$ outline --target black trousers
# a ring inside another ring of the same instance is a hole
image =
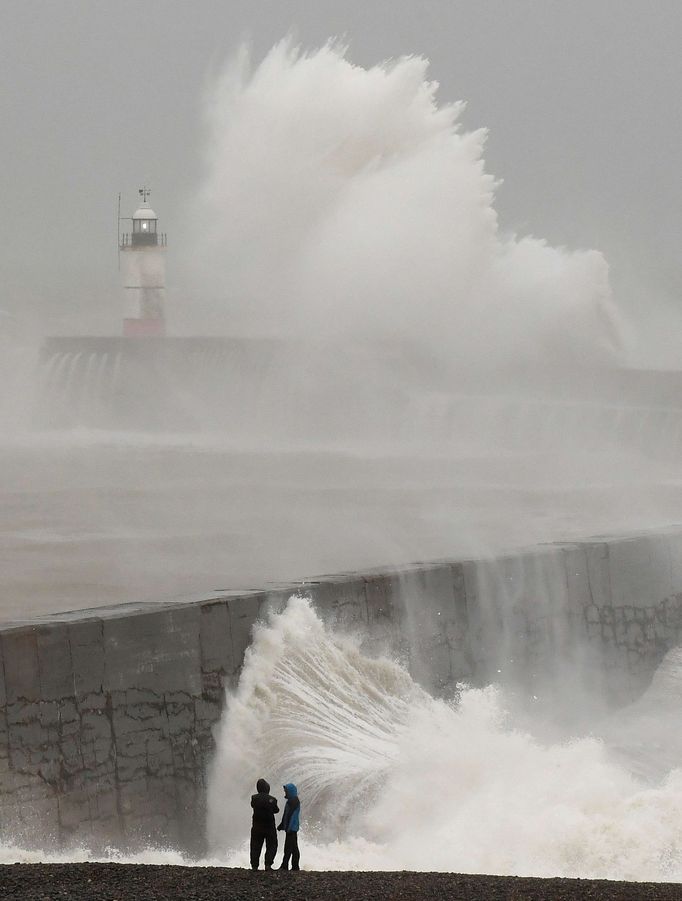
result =
[[[259,866],[260,857],[262,848],[264,841],[266,846],[264,862],[266,867],[272,866],[277,850],[278,843],[276,831],[273,829],[268,831],[252,827],[251,831],[250,848],[250,860],[252,869],[257,870]]]
[[[297,832],[287,832],[284,845],[284,854],[281,868],[288,869],[291,858],[291,870],[299,870],[300,851],[298,847]]]

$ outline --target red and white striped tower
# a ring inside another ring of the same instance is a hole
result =
[[[129,337],[161,337],[165,335],[165,262],[166,236],[157,231],[158,217],[146,202],[150,192],[146,187],[139,190],[143,202],[132,218],[132,232],[123,235],[120,244],[120,267],[124,296],[123,335]]]

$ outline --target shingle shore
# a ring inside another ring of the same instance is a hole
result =
[[[17,864],[0,866],[0,899],[21,899],[25,901],[51,901],[55,899],[75,901],[164,901],[177,898],[186,901],[340,901],[419,901],[432,898],[451,901],[571,901],[581,899],[600,901],[679,901],[682,897],[682,884],[616,882],[600,880],[555,879],[411,872],[253,872],[245,869],[85,863],[81,864]]]

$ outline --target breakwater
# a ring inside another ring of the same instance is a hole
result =
[[[639,696],[665,652],[682,640],[682,530],[541,546],[490,559],[446,560],[390,569],[326,576],[307,582],[248,592],[221,592],[180,603],[128,605],[72,612],[4,626],[0,632],[2,659],[0,694],[0,812],[3,840],[29,847],[107,847],[172,846],[197,855],[204,850],[207,768],[215,748],[213,730],[221,715],[225,690],[236,683],[254,623],[269,611],[281,609],[293,592],[304,591],[332,627],[361,633],[367,653],[389,650],[402,658],[417,679],[433,692],[448,694],[460,680],[514,684],[551,704],[554,693],[579,687],[608,704],[622,704]]]
[[[525,367],[523,372],[502,368],[472,372],[465,368],[451,371],[408,342],[349,343],[341,359],[333,345],[306,341],[304,354],[298,340],[233,337],[63,337],[47,337],[40,350],[31,421],[41,429],[93,428],[98,429],[197,432],[225,431],[231,435],[268,435],[268,439],[346,442],[349,433],[366,442],[451,445],[476,435],[486,446],[530,447],[560,452],[569,439],[582,450],[614,445],[676,460],[682,437],[682,376],[677,372],[591,367]]]

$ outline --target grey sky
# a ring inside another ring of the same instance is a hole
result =
[[[682,304],[680,148],[682,131],[679,94],[682,77],[682,3],[676,0],[297,0],[197,0],[193,2],[65,0],[2,0],[0,34],[0,198],[0,307],[40,320],[43,331],[117,329],[119,312],[116,302],[115,202],[118,190],[124,191],[124,214],[131,214],[142,179],[152,183],[152,201],[170,238],[182,231],[181,217],[202,170],[201,94],[206,80],[244,36],[251,39],[257,59],[290,30],[312,47],[335,35],[347,38],[352,61],[368,65],[393,56],[417,52],[431,59],[431,76],[440,82],[440,100],[467,99],[466,127],[489,127],[488,170],[505,181],[497,195],[502,227],[547,238],[551,243],[603,249],[610,262],[617,299],[645,324],[660,319],[652,310],[676,312]]]

